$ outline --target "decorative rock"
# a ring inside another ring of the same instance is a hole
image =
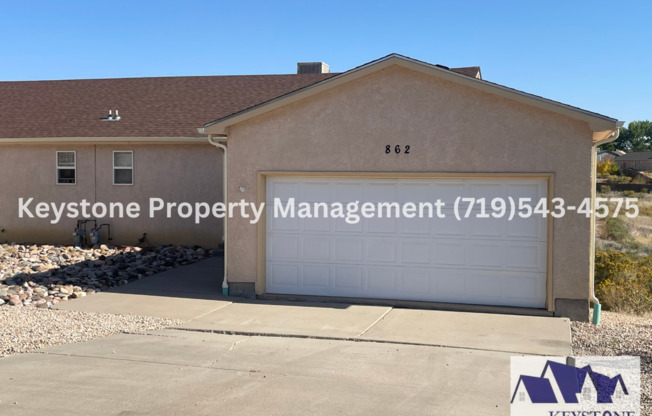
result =
[[[194,247],[165,246],[143,249],[139,247],[119,247],[104,245],[85,250],[78,247],[65,246],[37,245],[24,246],[13,244],[0,244],[0,305],[20,305],[44,308],[61,302],[86,296],[137,280],[176,267],[216,255],[218,251]]]

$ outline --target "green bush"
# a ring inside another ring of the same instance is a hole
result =
[[[640,192],[641,194],[645,194],[649,193],[649,191],[647,187],[643,187]]]
[[[632,179],[631,177],[625,176],[614,175],[610,175],[606,177],[607,182],[619,184],[630,183]]]
[[[620,243],[624,243],[629,242],[632,238],[624,223],[622,219],[618,217],[608,217],[606,220],[606,233],[608,238],[612,240]]]
[[[613,250],[596,253],[595,264],[595,291],[603,306],[607,310],[640,314],[644,314],[652,311],[652,257],[632,257],[622,252]]]
[[[600,188],[600,193],[605,194],[611,192],[611,187],[607,185],[601,185]]]
[[[631,190],[627,190],[623,191],[624,196],[630,198],[635,198],[637,195],[635,191]]]

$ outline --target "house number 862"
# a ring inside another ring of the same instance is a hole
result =
[[[399,154],[402,152],[406,154],[410,154],[410,145],[405,145],[403,149],[402,149],[400,145],[395,145],[393,149],[393,153]],[[388,154],[392,153],[392,149],[391,145],[386,145],[385,149],[385,153]]]

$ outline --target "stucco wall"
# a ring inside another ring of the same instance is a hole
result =
[[[135,244],[145,231],[152,245],[169,244],[202,245],[208,247],[216,247],[221,243],[222,229],[222,220],[211,218],[202,220],[201,225],[195,225],[193,218],[183,219],[175,215],[170,219],[163,218],[163,214],[151,219],[148,214],[149,198],[158,197],[170,202],[203,202],[214,203],[222,200],[222,152],[208,144],[141,144],[119,143],[114,145],[102,144],[95,145],[66,143],[47,145],[0,145],[0,229],[5,229],[0,234],[0,241],[24,242],[59,243],[71,244],[76,219],[64,218],[56,225],[50,224],[49,219],[31,218],[20,219],[18,215],[18,199],[33,197],[32,209],[39,202],[57,203],[80,202],[83,198],[90,202],[121,202],[125,204],[135,202],[141,206],[140,218],[108,219],[100,221],[112,224],[113,244]],[[113,150],[132,150],[134,155],[134,185],[113,185],[112,154]],[[77,152],[77,185],[56,185],[56,151],[73,150]]]
[[[229,194],[238,199],[257,200],[257,172],[262,171],[475,172],[527,172],[554,173],[554,195],[565,199],[566,203],[577,205],[590,195],[591,131],[585,123],[403,68],[392,67],[231,127],[228,140],[229,154]],[[589,292],[590,238],[590,220],[576,213],[553,221],[553,293],[555,298],[587,299]],[[236,282],[255,282],[257,273],[257,226],[235,217],[229,224],[229,279]],[[387,144],[411,145],[411,155],[384,154]],[[237,191],[239,185],[246,188],[245,194]]]

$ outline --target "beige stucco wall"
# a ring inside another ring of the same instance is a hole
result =
[[[152,245],[170,244],[202,245],[208,247],[217,247],[222,237],[222,220],[214,218],[203,219],[200,225],[195,225],[194,218],[184,219],[174,215],[170,220],[160,214],[153,218],[149,218],[149,197],[163,198],[166,202],[203,202],[214,203],[222,200],[222,152],[209,144],[87,144],[63,143],[59,144],[0,145],[0,230],[0,241],[18,242],[71,243],[76,219],[64,218],[56,225],[49,224],[50,219],[26,218],[20,219],[18,215],[18,199],[33,197],[32,213],[37,202],[59,203],[80,202],[83,198],[90,202],[121,202],[125,204],[135,202],[141,206],[140,218],[106,219],[99,222],[112,224],[113,244],[135,244],[145,231]],[[134,155],[134,185],[112,185],[112,154],[113,150],[132,150]],[[77,185],[56,185],[56,151],[73,150],[77,152]]]
[[[392,67],[231,127],[228,136],[229,159],[228,192],[239,200],[257,201],[257,171],[444,172],[527,172],[554,173],[554,195],[565,199],[566,203],[577,205],[590,195],[591,145],[592,135],[588,124],[404,68]],[[583,216],[570,214],[553,222],[553,292],[555,298],[585,299],[589,296],[590,242],[590,221]],[[229,224],[229,279],[235,282],[256,282],[258,227],[235,217]],[[385,154],[386,144],[411,145],[411,155]],[[247,188],[245,193],[237,192],[239,185]]]

